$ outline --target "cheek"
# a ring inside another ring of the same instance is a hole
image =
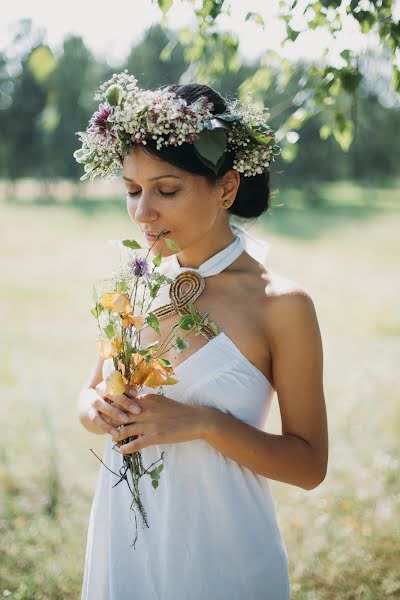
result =
[[[183,221],[188,225],[192,225],[199,229],[203,229],[207,230],[213,222],[217,212],[215,200],[210,192],[201,188],[188,194],[182,207],[180,218]]]
[[[133,219],[134,215],[136,211],[137,204],[137,200],[128,196],[126,196],[126,204],[127,210],[132,219]]]

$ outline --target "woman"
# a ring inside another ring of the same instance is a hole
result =
[[[140,128],[130,148],[120,156],[127,193],[128,216],[146,236],[153,253],[164,256],[160,269],[174,280],[182,272],[195,271],[205,280],[205,287],[194,306],[218,325],[218,335],[188,335],[189,348],[180,353],[170,349],[165,357],[169,359],[179,382],[169,388],[168,396],[157,395],[149,387],[138,394],[133,388],[113,398],[105,396],[104,379],[112,368],[112,360],[99,360],[79,399],[79,417],[84,427],[95,434],[108,434],[103,463],[118,474],[123,459],[112,447],[122,440],[121,453],[141,451],[145,465],[151,465],[165,451],[164,466],[156,491],[148,478],[142,478],[140,492],[151,526],[140,530],[135,550],[132,546],[134,524],[127,485],[116,485],[115,475],[101,466],[90,518],[82,596],[83,600],[243,600],[289,600],[288,555],[278,527],[269,478],[310,490],[325,479],[328,453],[327,421],[323,387],[323,362],[321,338],[313,301],[303,287],[266,268],[256,259],[262,255],[250,251],[249,237],[243,229],[230,223],[230,216],[256,218],[269,208],[269,155],[254,152],[251,170],[249,153],[244,168],[239,155],[225,142],[216,168],[203,146],[194,147],[195,136],[180,144],[162,145]],[[112,153],[119,132],[111,123],[126,123],[127,103],[129,87],[122,76],[110,80],[106,96],[108,100],[91,119],[91,132],[103,137]],[[180,106],[199,107],[199,99],[207,99],[211,116],[233,113],[225,99],[208,86],[193,84],[162,89],[182,101]],[[282,436],[263,431],[275,390],[278,398],[282,422]],[[167,335],[179,318],[177,313],[161,321],[161,336],[149,327],[142,329],[144,343]],[[181,250],[174,254],[162,237],[173,239]],[[167,113],[171,128],[180,117],[180,111]],[[208,132],[223,126],[220,121],[209,120]],[[107,172],[106,151],[102,150],[103,174]],[[160,306],[169,301],[165,296],[157,299]],[[140,436],[127,444],[126,437]]]

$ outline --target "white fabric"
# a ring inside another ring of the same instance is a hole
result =
[[[232,242],[222,250],[208,259],[197,268],[181,266],[176,254],[171,255],[169,258],[170,265],[168,267],[173,277],[189,269],[197,272],[204,277],[211,276],[219,273],[225,269],[229,265],[240,256],[243,251],[244,247],[242,240],[239,236],[235,236],[234,242]]]
[[[266,258],[271,246],[271,242],[270,242],[256,238],[247,232],[243,227],[238,225],[234,223],[230,223],[231,228],[235,234],[239,236],[242,242],[245,251],[259,262],[264,265],[266,260]]]
[[[230,223],[230,227],[235,235],[235,240],[223,250],[207,260],[198,268],[194,268],[190,267],[190,269],[198,272],[204,277],[210,276],[219,273],[235,260],[244,250],[263,265],[270,247],[270,243],[253,237],[242,227],[234,223]],[[172,254],[167,260],[169,271],[173,270],[173,277],[189,268],[182,267],[180,264],[176,254]]]
[[[118,479],[101,464],[89,522],[82,600],[244,600],[290,600],[287,551],[278,526],[269,480],[227,457],[205,441],[201,439],[183,443],[155,445],[142,449],[143,463],[145,467],[158,460],[164,450],[164,466],[157,489],[152,488],[150,476],[141,477],[140,491],[150,527],[142,526],[141,516],[137,512],[138,536],[135,549],[132,544],[136,530],[134,513],[130,508],[131,496],[125,481],[112,488]],[[207,405],[227,413],[259,429],[264,429],[274,390],[265,376],[242,353],[223,331],[204,345],[175,368],[178,383],[168,388],[168,395],[178,401],[194,405]],[[237,258],[240,247],[254,242],[255,257],[262,262],[267,247],[241,230],[240,235],[227,247],[207,260],[198,270],[205,276],[215,272],[215,264],[222,270]],[[121,455],[112,449],[113,439],[108,435],[102,461],[116,473],[122,465]],[[162,266],[173,277],[179,261],[163,261]],[[104,362],[103,376],[113,368],[112,359]],[[155,393],[151,388],[143,388],[143,393]]]

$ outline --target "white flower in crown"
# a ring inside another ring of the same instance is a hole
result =
[[[166,88],[153,91],[139,89],[136,78],[125,70],[101,85],[94,96],[94,100],[100,100],[99,108],[92,116],[85,132],[76,132],[83,146],[74,152],[75,159],[84,165],[85,173],[80,180],[101,176],[107,180],[114,179],[117,171],[121,168],[123,158],[135,144],[147,144],[149,140],[154,140],[159,151],[164,145],[180,146],[185,143],[192,144],[199,159],[217,174],[224,161],[226,152],[233,152],[233,168],[245,176],[253,176],[263,172],[281,149],[275,143],[275,133],[266,122],[269,117],[267,109],[253,104],[249,95],[247,105],[236,100],[228,103],[226,112],[216,115],[212,114],[213,106],[205,96],[190,104]]]

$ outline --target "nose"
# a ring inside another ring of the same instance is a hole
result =
[[[144,223],[153,221],[158,219],[158,214],[153,205],[151,201],[150,195],[143,193],[141,195],[135,198],[128,198],[127,206],[128,212],[130,216],[133,221],[138,222]]]

